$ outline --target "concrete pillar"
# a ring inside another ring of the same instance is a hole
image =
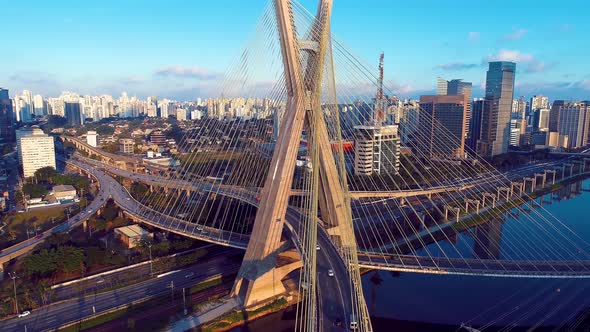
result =
[[[460,212],[460,208],[453,207],[446,205],[445,206],[445,222],[448,222],[448,212],[451,211],[455,212],[456,220],[457,223],[459,220]]]
[[[510,197],[511,189],[507,187],[501,187],[497,188],[497,198],[499,202],[501,197],[501,195],[500,197],[501,192],[506,192],[506,201],[509,201]]]
[[[465,202],[465,207],[466,213],[468,213],[470,204],[474,204],[476,207],[476,214],[479,214],[480,204],[481,203],[479,200],[471,199],[466,199]]]
[[[552,185],[554,185],[556,180],[556,170],[545,170],[545,174],[550,173],[548,174],[552,174]]]
[[[578,174],[580,174],[584,173],[585,169],[584,171],[585,162],[581,161],[572,161],[573,164],[578,164],[579,166],[579,170]]]
[[[536,178],[534,177],[525,177],[524,179],[523,177],[524,188],[526,192],[526,183],[529,182],[531,183],[531,192],[534,192],[536,188]]]
[[[565,177],[565,167],[563,164],[560,166],[559,167],[561,174],[561,179],[562,181]]]
[[[519,192],[518,191],[518,196],[522,196],[523,192],[523,183],[521,182],[516,182],[512,181],[511,184],[511,188],[510,186],[511,192],[511,196],[514,196],[515,192],[514,187],[518,188]]]
[[[570,163],[567,163],[563,164],[564,168],[568,168],[569,166],[570,170],[569,175],[571,177],[573,174],[573,169],[574,165]],[[563,177],[565,177],[565,172],[564,175]]]
[[[426,228],[425,221],[425,214],[422,212],[418,212],[417,214],[423,228]]]
[[[490,199],[492,202],[492,208],[495,208],[496,198],[497,197],[493,194],[489,193],[483,193],[483,205],[485,208],[486,204],[486,197]]]
[[[535,178],[535,182],[540,176],[541,180],[541,188],[544,188],[546,183],[546,173],[536,173],[534,174]]]

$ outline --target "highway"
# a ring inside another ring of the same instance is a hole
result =
[[[348,273],[345,265],[336,249],[321,227],[317,241],[321,248],[317,258],[319,293],[318,299],[320,312],[319,323],[326,332],[337,328],[333,326],[333,322],[338,318],[346,325],[351,309],[351,286],[349,277],[341,277]],[[137,217],[150,224],[187,236],[243,249],[247,244],[248,235],[237,235],[211,228],[204,232],[202,227],[177,218],[163,215],[144,206],[132,198],[127,191],[109,176],[104,175],[104,180],[117,190],[112,190],[115,201],[131,214],[136,214],[141,211]],[[433,262],[432,258],[427,261],[418,261],[403,257],[389,257],[378,260],[373,257],[360,253],[359,258],[361,266],[385,269],[404,270],[418,270],[428,273],[447,273],[451,270],[459,273],[480,272],[487,268],[487,273],[491,274],[487,265],[473,269],[474,265],[457,262],[447,262],[447,266],[441,262]],[[212,191],[222,195],[238,199],[255,206],[259,203],[251,191],[244,189],[227,186],[216,186],[212,184],[201,183],[198,190],[204,192]],[[510,179],[516,178],[542,170],[553,167],[555,163],[541,163],[524,166],[507,174]],[[297,247],[301,242],[298,238],[295,230],[299,230],[300,212],[290,207],[287,212],[287,226],[291,231]],[[500,271],[516,273],[520,275],[532,275],[518,265],[514,265],[506,271],[504,266],[496,263],[495,267]],[[123,175],[121,171],[101,163],[100,167],[105,168],[116,174]],[[563,271],[546,270],[541,272],[551,273],[558,277],[563,276]],[[481,177],[460,180],[463,184],[475,181],[482,181]],[[326,274],[328,269],[332,269],[336,277],[330,277]],[[146,177],[145,175],[126,174],[136,178],[139,176]],[[533,271],[539,272],[537,267],[533,265]],[[101,170],[97,176],[102,177]],[[587,270],[585,266],[581,270]],[[548,269],[552,268],[547,264]]]
[[[329,331],[334,328],[333,323],[338,317],[343,323],[349,319],[351,304],[351,287],[346,266],[336,248],[324,230],[320,228],[318,235],[318,243],[321,249],[317,254],[318,287],[321,291],[321,308],[323,315],[320,321],[324,331]],[[171,231],[190,237],[218,243],[222,240],[222,244],[245,249],[247,244],[248,236],[240,237],[212,228],[207,228],[207,232],[203,233],[202,228],[197,228],[195,224],[191,224],[183,220],[163,215],[144,206],[131,197],[127,191],[111,177],[99,169],[112,167],[102,164],[87,169],[103,182],[111,188],[112,197],[119,206],[132,214],[141,211],[140,218],[145,222],[161,228],[163,222]],[[301,229],[299,224],[301,217],[298,211],[290,207],[287,212],[288,227],[295,239],[296,246],[300,247],[300,241],[295,230]],[[233,188],[224,190],[222,194],[242,200],[257,207],[258,202],[250,191]],[[74,164],[83,167],[87,158],[69,161]],[[334,271],[335,277],[329,277],[327,272],[330,268]],[[206,191],[213,188],[201,188]]]
[[[135,266],[131,268],[126,268],[110,273],[100,273],[95,277],[88,278],[54,288],[54,291],[51,300],[53,302],[70,299],[77,296],[83,296],[93,292],[98,291],[144,278],[150,276],[150,266],[149,261],[145,261],[143,264]],[[233,248],[223,247],[219,247],[212,245],[207,245],[201,248],[213,248],[216,250],[199,259],[199,261],[204,261],[219,257],[232,258],[243,253],[239,250]],[[161,259],[168,259],[170,256],[158,258]],[[155,270],[153,274],[159,274]]]
[[[32,311],[30,315],[22,318],[14,318],[6,320],[0,322],[0,330],[6,332],[11,331],[20,332],[25,331],[25,326],[28,331],[35,331],[52,330],[64,324],[82,319],[139,300],[164,294],[171,294],[171,285],[173,285],[176,295],[183,288],[191,286],[219,273],[230,274],[237,273],[240,266],[239,262],[228,261],[226,257],[222,256],[198,264],[171,274],[158,278],[149,279],[140,283],[111,291],[86,296],[45,306],[39,309]]]
[[[4,263],[10,261],[10,260],[30,251],[37,245],[45,241],[45,239],[53,234],[66,232],[85,221],[99,209],[103,206],[111,193],[111,187],[104,185],[100,178],[97,178],[100,184],[100,189],[93,201],[76,215],[72,216],[66,221],[44,232],[33,238],[26,240],[7,248],[3,249],[0,253],[0,263]],[[80,167],[89,168],[82,165],[78,165]]]

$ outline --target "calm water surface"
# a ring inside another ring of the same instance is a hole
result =
[[[539,331],[590,331],[590,279],[555,279],[499,278],[468,276],[435,275],[381,271],[372,271],[363,276],[363,285],[368,307],[371,314],[375,331],[455,331],[462,322],[487,331],[498,331],[505,326],[515,331],[525,331],[532,327]],[[590,179],[566,186],[558,192],[545,196],[535,201],[543,205],[545,217],[555,216],[566,225],[544,224],[540,216],[532,220],[514,213],[507,214],[475,230],[471,230],[447,241],[429,245],[421,250],[422,254],[507,259],[572,259],[583,255],[574,248],[590,249],[585,241],[590,241]],[[272,331],[293,331],[294,309],[289,309],[266,317],[233,331],[267,332]],[[560,232],[567,233],[566,227],[571,229],[579,238],[568,235],[570,241],[555,235]]]

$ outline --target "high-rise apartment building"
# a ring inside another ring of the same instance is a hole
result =
[[[560,136],[567,136],[567,148],[579,148],[587,145],[590,132],[590,101],[584,101],[582,102],[566,103],[560,108],[558,132]]]
[[[41,168],[50,166],[51,167],[56,168],[54,141],[53,137],[44,134],[42,130],[37,127],[24,130],[18,135],[18,141],[17,143],[19,160],[23,169],[23,177],[32,177],[36,171]]]
[[[521,144],[521,138],[524,133],[525,135],[526,129],[526,120],[522,119],[511,119],[510,124],[510,140],[509,142],[510,146],[514,146],[517,147],[524,144]]]
[[[178,108],[176,111],[176,116],[178,121],[186,121],[187,119],[187,110],[183,108]]]
[[[548,97],[539,95],[539,96],[536,95],[531,98],[530,106],[531,104],[531,111],[533,111],[533,112],[538,109],[548,109],[549,107],[549,102]]]
[[[68,125],[75,127],[83,124],[82,120],[82,116],[80,104],[79,102],[65,102],[64,105],[65,118],[66,118]]]
[[[37,116],[42,116],[46,114],[46,109],[45,102],[42,96],[40,95],[35,95],[33,98],[34,114]]]
[[[469,148],[469,152],[472,153],[477,151],[477,144],[480,139],[482,120],[483,108],[485,101],[483,98],[477,98],[472,101],[471,106],[472,107],[471,114],[471,118],[469,122],[469,131],[468,136],[466,140],[466,144]]]
[[[150,117],[158,117],[159,115],[158,108],[158,104],[157,97],[153,96],[151,96],[147,98],[147,116]]]
[[[469,133],[469,125],[471,117],[471,102],[470,104],[472,93],[472,82],[465,82],[461,79],[454,79],[446,82],[443,78],[438,78],[437,85],[437,95],[463,95],[467,101],[466,108],[465,137],[467,137]]]
[[[512,118],[515,119],[526,119],[527,113],[527,103],[525,99],[521,96],[519,99],[515,99],[513,100],[512,109]]]
[[[552,132],[557,132],[559,127],[560,112],[562,107],[566,104],[564,100],[556,100],[552,103],[549,118],[549,131]]]
[[[23,90],[23,93],[20,95],[17,94],[14,99],[14,107],[16,115],[16,120],[25,123],[31,122],[33,118],[33,98],[30,90]]]
[[[9,98],[9,94],[7,89],[0,88],[0,138],[5,142],[12,142],[15,140],[15,136],[13,116],[13,107],[11,99]]]
[[[421,114],[419,119],[418,134],[423,137],[424,147],[418,147],[424,149],[425,154],[434,157],[456,157],[461,158],[465,157],[465,141],[467,100],[465,95],[439,95],[435,96],[420,96],[420,102]]]
[[[512,108],[514,88],[516,66],[515,62],[499,61],[489,63],[486,80],[486,91],[485,100],[482,117],[482,124],[481,137],[478,143],[478,152],[481,156],[490,157],[505,153],[508,151],[510,133],[510,120]]]
[[[534,109],[533,118],[533,127],[535,131],[548,131],[549,127],[550,114],[550,110],[546,108],[539,108],[535,110]]]
[[[398,174],[400,163],[400,139],[398,133],[398,125],[375,126],[371,125],[354,126],[355,159],[354,162],[354,170],[356,175],[391,174]]]

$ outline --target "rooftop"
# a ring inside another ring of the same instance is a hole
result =
[[[142,228],[138,225],[134,224],[134,225],[127,226],[116,228],[115,231],[124,235],[130,238],[148,236],[150,233]]]
[[[53,187],[53,191],[56,192],[63,192],[72,191],[76,191],[75,187],[74,187],[71,185],[57,185]]]

